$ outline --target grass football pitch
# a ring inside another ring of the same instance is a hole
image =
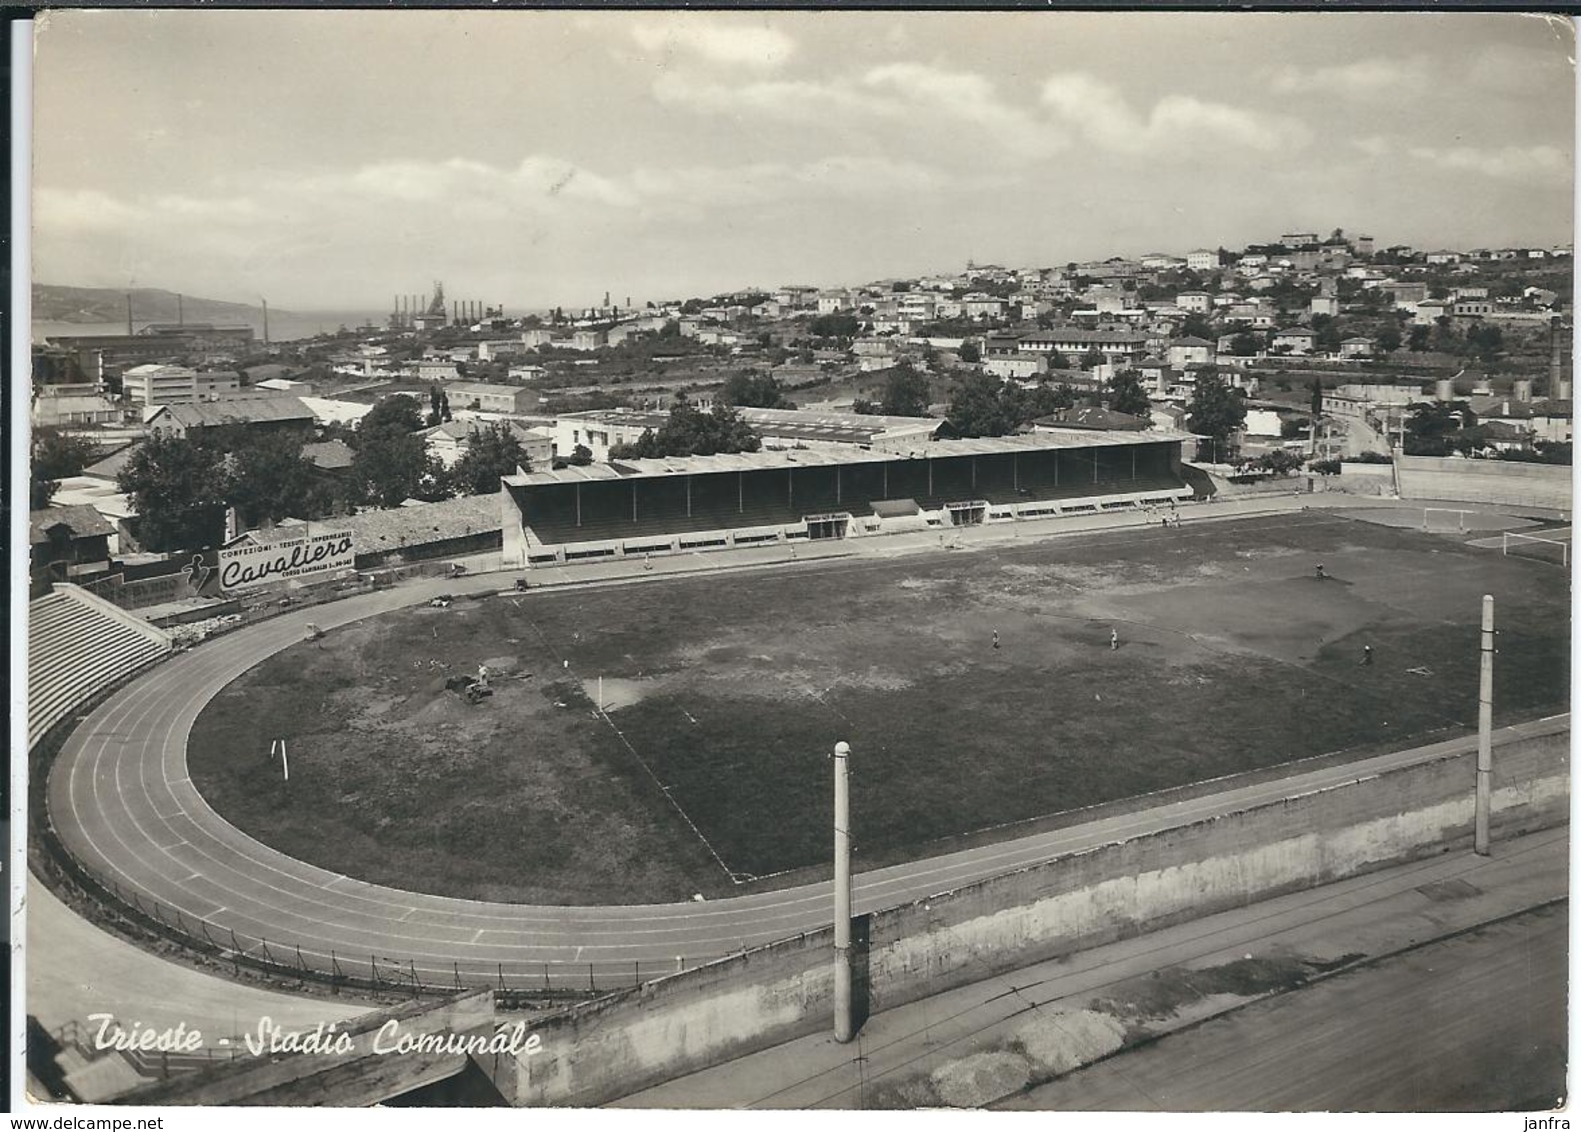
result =
[[[859,870],[1019,832],[1054,814],[1338,751],[1359,757],[1475,728],[1480,595],[1498,599],[1497,724],[1568,708],[1570,610],[1567,572],[1445,537],[1311,513],[883,559],[862,558],[743,573],[487,598],[373,618],[292,648],[241,677],[204,710],[191,736],[191,776],[213,807],[251,834],[291,855],[377,883],[466,897],[558,903],[671,901],[815,879],[828,871],[832,801],[830,750],[839,739],[852,744],[855,863]],[[473,707],[445,687],[445,677],[489,665],[495,694]],[[293,776],[286,796],[266,754],[271,737],[289,740]]]

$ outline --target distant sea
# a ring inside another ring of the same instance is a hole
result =
[[[306,339],[322,333],[334,333],[342,324],[350,330],[367,323],[384,328],[389,316],[389,311],[373,312],[365,310],[314,311],[292,312],[271,310],[269,318],[269,340],[275,343]],[[97,323],[73,323],[53,321],[34,321],[31,325],[32,340],[36,343],[53,336],[74,335],[117,335],[126,333],[126,322]],[[219,325],[251,324],[259,343],[263,338],[263,320],[260,312],[253,312],[250,317],[218,320]],[[149,324],[147,320],[133,320],[134,332]],[[193,322],[208,321],[194,318]]]
[[[382,329],[387,327],[390,314],[388,309],[371,312],[365,309],[351,310],[298,311],[271,311],[269,318],[269,337],[272,344],[307,339],[323,333],[332,333],[342,326],[351,330],[370,324]],[[38,343],[51,336],[78,335],[121,335],[127,333],[124,319],[116,322],[86,323],[36,320],[31,323],[31,339]],[[195,323],[212,321],[217,325],[251,324],[259,343],[263,337],[263,320],[260,312],[254,311],[250,316],[212,320],[192,318]],[[510,320],[529,315],[549,316],[552,308],[504,308],[503,315]],[[155,320],[133,319],[134,333]]]

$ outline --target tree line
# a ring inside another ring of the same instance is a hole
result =
[[[320,519],[349,514],[360,506],[395,507],[409,499],[432,501],[498,491],[501,476],[531,469],[525,451],[509,424],[498,423],[472,431],[460,460],[450,468],[429,452],[421,432],[428,423],[418,400],[404,394],[382,399],[362,420],[357,430],[327,428],[325,438],[343,440],[353,451],[351,466],[344,476],[324,475],[302,451],[313,438],[312,429],[261,430],[238,424],[197,430],[185,436],[155,434],[137,446],[117,480],[137,513],[136,534],[147,550],[166,551],[216,545],[223,537],[226,508],[235,508],[241,524],[249,529],[287,518]]]

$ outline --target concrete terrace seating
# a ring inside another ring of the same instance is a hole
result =
[[[171,640],[166,634],[117,607],[72,585],[57,584],[51,592],[29,603],[28,640],[28,741],[30,747],[53,726],[100,690],[171,650]]]

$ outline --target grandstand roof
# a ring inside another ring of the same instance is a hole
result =
[[[505,484],[515,487],[618,480],[629,478],[765,470],[775,468],[829,466],[916,459],[999,454],[1188,441],[1195,439],[1194,434],[1169,430],[1118,433],[1064,428],[1058,434],[1045,432],[1002,437],[927,441],[905,452],[856,449],[811,449],[648,459],[633,459],[537,471],[504,477]]]

